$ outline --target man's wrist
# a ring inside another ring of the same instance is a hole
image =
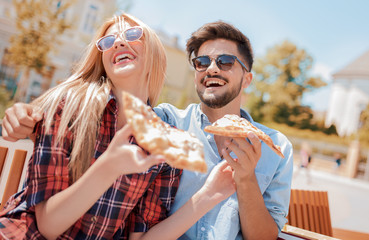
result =
[[[247,175],[239,176],[235,175],[235,177],[234,178],[237,189],[242,188],[247,188],[251,186],[255,186],[255,184],[258,185],[258,184],[255,172],[254,172]]]

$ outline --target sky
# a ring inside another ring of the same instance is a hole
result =
[[[369,49],[369,0],[240,0],[184,0],[180,1],[172,0],[132,0],[132,5],[128,12],[137,17],[154,29],[162,31],[168,35],[179,39],[179,46],[184,49],[186,41],[192,33],[205,23],[222,20],[232,24],[241,30],[250,40],[254,50],[255,57],[263,57],[268,49],[287,40],[291,41],[299,48],[305,49],[314,59],[313,68],[311,72],[311,76],[320,76],[326,82],[327,86],[306,94],[303,99],[303,104],[311,106],[316,111],[327,111],[332,80],[331,74],[335,73],[357,58]]]

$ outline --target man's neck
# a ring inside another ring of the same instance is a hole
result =
[[[211,123],[212,123],[221,118],[225,115],[228,114],[234,114],[240,116],[240,103],[234,101],[221,108],[211,108],[207,106],[203,103],[200,104],[201,108],[201,109],[203,112],[208,118]]]

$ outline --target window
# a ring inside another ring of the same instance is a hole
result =
[[[84,32],[89,33],[94,33],[96,21],[97,20],[98,8],[94,5],[89,5],[86,16],[83,28]]]

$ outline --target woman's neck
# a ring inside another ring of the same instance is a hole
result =
[[[117,126],[117,130],[118,130],[123,127],[126,123],[126,120],[123,107],[123,92],[127,92],[135,96],[141,100],[146,103],[148,96],[147,87],[143,88],[145,87],[139,88],[141,87],[136,87],[135,89],[131,89],[121,90],[113,89],[113,92],[117,100],[118,106],[118,111]]]

